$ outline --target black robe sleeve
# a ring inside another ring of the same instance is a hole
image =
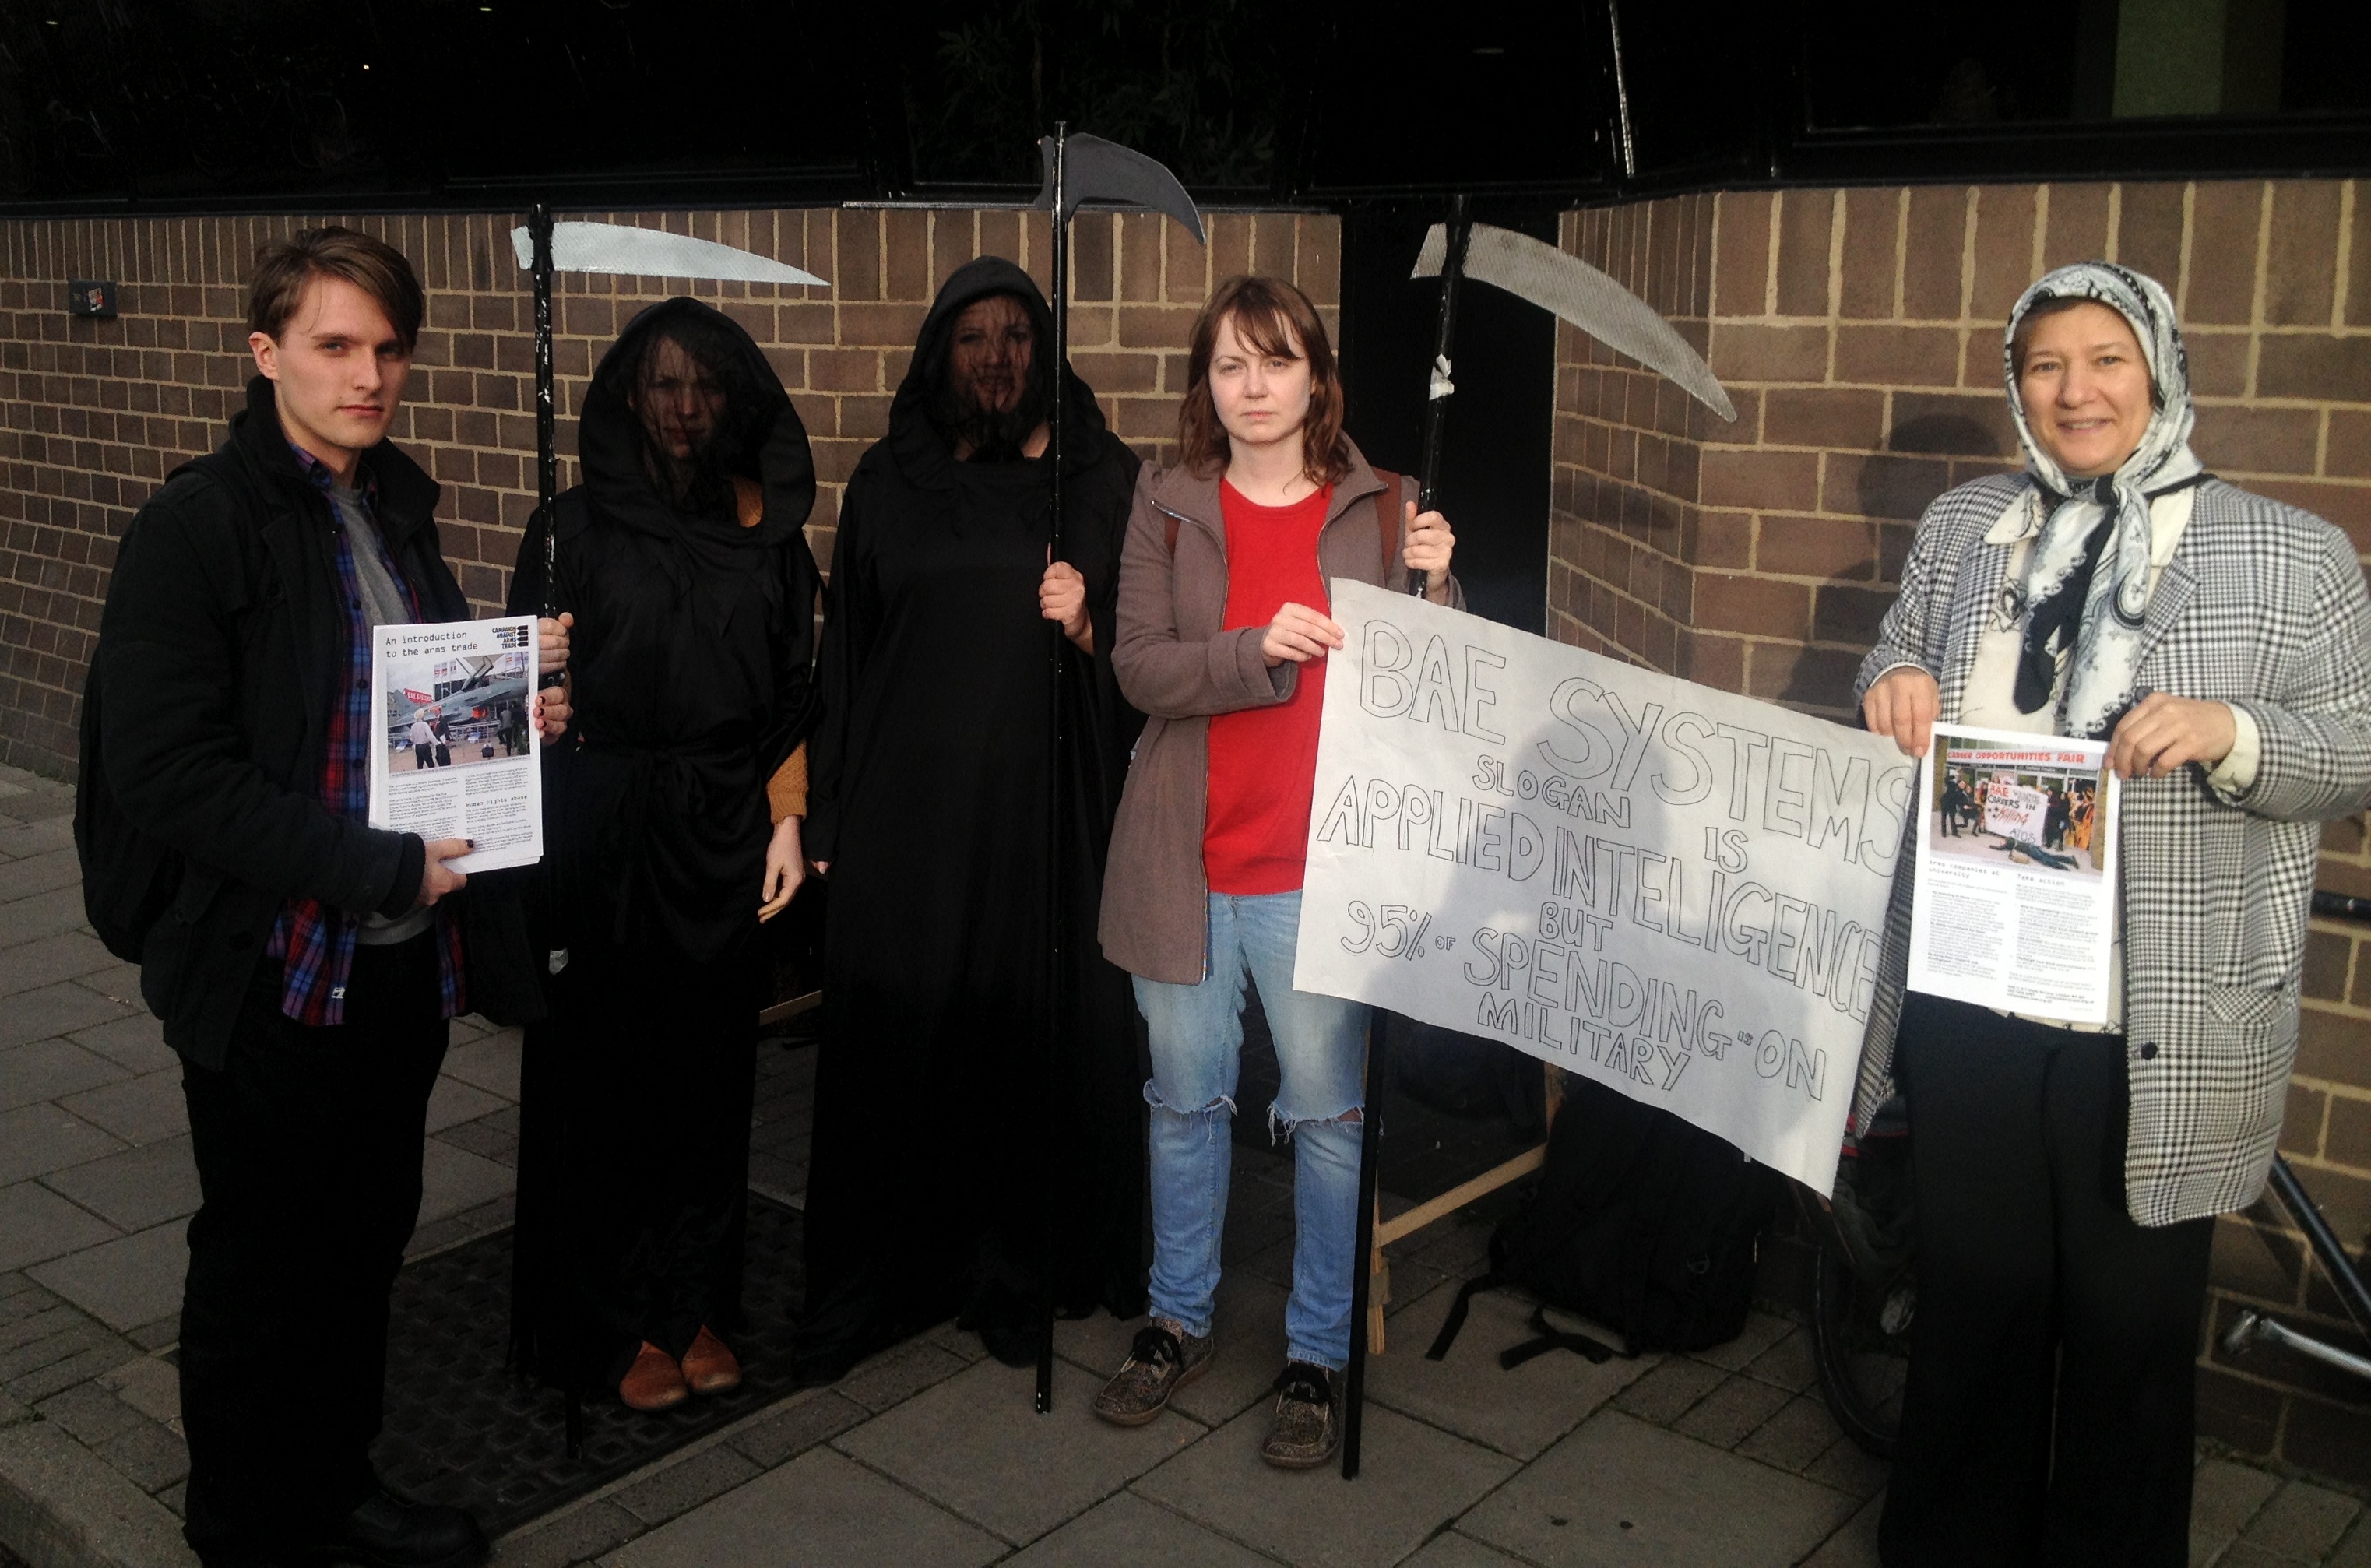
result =
[[[828,861],[834,858],[853,750],[860,739],[855,732],[856,697],[881,620],[877,590],[866,555],[863,499],[867,487],[862,471],[845,489],[838,524],[831,574],[824,591],[825,613],[818,678],[823,713],[812,738],[809,758],[809,815],[804,832],[804,851],[813,860]]]
[[[783,633],[772,642],[774,708],[756,746],[762,778],[770,778],[797,746],[811,736],[820,717],[821,689],[814,665],[815,607],[818,572],[803,535],[775,553],[782,602]]]

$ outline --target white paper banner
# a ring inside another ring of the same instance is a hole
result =
[[[1348,647],[1329,659],[1295,984],[1500,1041],[1683,1116],[1822,1193],[1829,1190],[1850,1104],[1914,769],[1891,741],[1648,671],[1374,587],[1337,579],[1329,585]]]

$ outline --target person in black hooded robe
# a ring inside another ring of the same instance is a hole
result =
[[[1046,1259],[1058,1311],[1079,1317],[1102,1305],[1126,1318],[1143,1310],[1141,1070],[1128,978],[1101,957],[1094,940],[1102,869],[1129,749],[1142,721],[1121,699],[1111,669],[1119,555],[1139,461],[1106,428],[1088,386],[1061,366],[1067,413],[1063,560],[1048,565],[1051,478],[1046,423],[1056,385],[1048,308],[1033,281],[1010,261],[983,257],[954,273],[929,312],[883,439],[862,458],[841,502],[820,666],[827,715],[815,738],[806,848],[828,876],[825,1008],[804,1232],[807,1299],[795,1343],[800,1381],[833,1381],[862,1357],[955,1314],[1008,1364],[1034,1359]],[[1070,635],[1063,702],[1063,1033],[1049,1054],[1049,618]]]
[[[770,823],[767,785],[815,723],[819,703],[810,670],[817,573],[803,531],[816,491],[807,436],[779,380],[746,331],[710,306],[681,297],[642,310],[603,359],[584,400],[578,444],[584,482],[558,498],[554,604],[574,617],[576,729],[544,755],[550,944],[568,957],[549,981],[551,1018],[526,1034],[512,1333],[520,1360],[565,1388],[617,1388],[630,1406],[651,1410],[737,1385],[740,1369],[723,1341],[738,1317],[758,1013],[767,998],[758,935],[761,894],[780,900],[802,873],[797,816]],[[543,542],[539,526],[523,541],[512,602],[532,607],[542,601]]]

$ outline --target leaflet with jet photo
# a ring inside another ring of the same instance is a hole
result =
[[[2038,1017],[2092,1023],[2107,1022],[2112,992],[2119,782],[2107,766],[2107,744],[1986,729],[1938,725],[1921,771],[1919,831],[1908,980],[1911,989]]]
[[[538,657],[536,621],[526,617],[490,620],[381,627],[375,637],[372,705],[383,729],[372,754],[368,817],[371,826],[420,835],[424,839],[471,838],[478,848],[450,864],[466,873],[537,862],[542,854],[539,744],[531,720]]]

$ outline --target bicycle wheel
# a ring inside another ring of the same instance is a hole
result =
[[[1907,1365],[1907,1331],[1915,1296],[1907,1280],[1882,1294],[1863,1285],[1850,1267],[1841,1244],[1822,1227],[1814,1229],[1818,1244],[1812,1284],[1813,1349],[1823,1397],[1839,1426],[1858,1447],[1879,1458],[1891,1458]]]

